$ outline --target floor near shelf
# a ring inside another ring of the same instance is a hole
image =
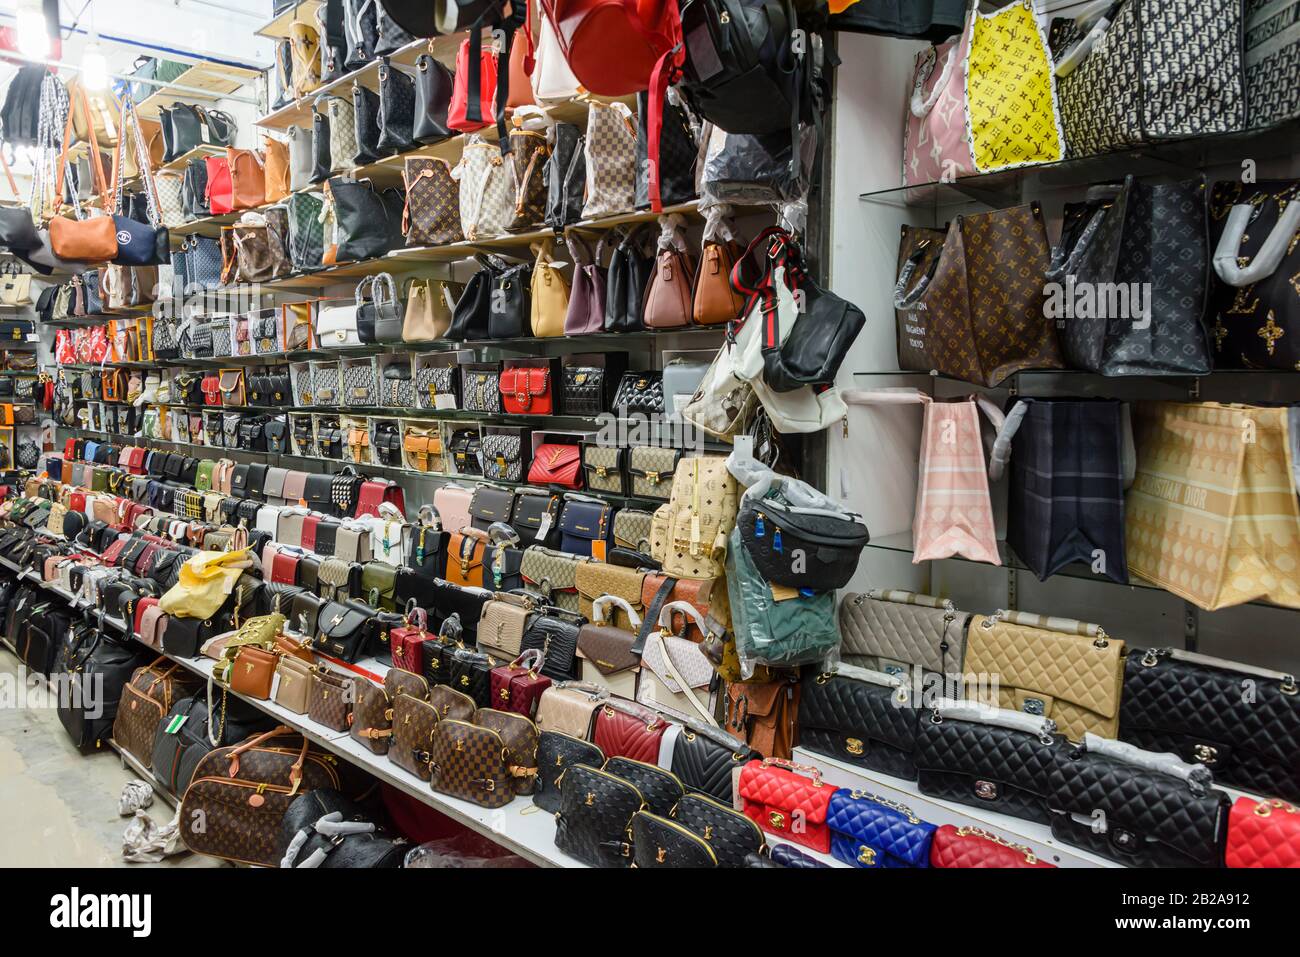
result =
[[[7,650],[0,650],[0,823],[0,865],[11,867],[110,867],[127,865],[122,856],[122,835],[130,818],[117,816],[117,803],[124,784],[136,777],[110,748],[83,756],[73,747],[44,688],[29,695],[35,707],[28,707],[29,692],[19,683],[21,663]],[[220,860],[186,852],[167,859],[161,866],[201,867],[224,866]],[[173,809],[158,797],[147,811],[159,824],[170,820]]]

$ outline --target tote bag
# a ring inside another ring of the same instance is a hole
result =
[[[1010,457],[1009,515],[1007,541],[1018,556],[1042,581],[1076,560],[1088,564],[1094,573],[1119,583],[1129,582],[1125,555],[1124,494],[1133,479],[1135,456],[1128,407],[1114,400],[1052,400],[1022,399],[1011,409],[995,443],[990,466],[990,477],[998,478]]]
[[[951,181],[963,176],[1061,160],[1065,154],[1065,141],[1057,111],[1055,82],[1050,54],[1029,0],[1019,0],[991,14],[980,14],[975,3],[970,7],[962,34],[918,54],[905,119],[903,177],[905,185]]]
[[[898,280],[895,297],[900,369],[934,372],[993,388],[1019,370],[1062,368],[1062,360],[1054,322],[1045,313],[1044,279],[1051,261],[1041,207],[1035,204],[956,217],[946,231],[904,226],[900,247]]]
[[[1066,204],[1060,245],[1055,249],[1047,279],[1054,289],[1046,304],[1056,323],[1064,357],[1071,366],[1111,376],[1140,375],[1203,375],[1210,371],[1209,347],[1204,324],[1208,285],[1206,185],[1202,178],[1166,184],[1146,184],[1129,175],[1121,187],[1093,186],[1085,202]]]
[[[1154,583],[1207,611],[1259,600],[1300,608],[1300,506],[1297,502],[1287,409],[1213,403],[1150,403],[1139,406],[1134,425],[1138,459],[1136,479],[1125,504],[1129,572]]]

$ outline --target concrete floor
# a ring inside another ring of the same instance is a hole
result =
[[[7,647],[0,646],[0,793],[0,867],[112,867],[121,866],[204,867],[227,866],[217,859],[184,852],[157,865],[131,864],[122,859],[121,839],[130,817],[118,817],[117,806],[123,785],[136,776],[110,748],[83,756],[72,745],[44,686],[30,695],[32,707],[24,696],[15,705],[9,698],[18,684],[21,663]],[[170,820],[175,810],[160,797],[146,810],[160,825]]]

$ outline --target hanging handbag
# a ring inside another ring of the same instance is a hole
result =
[[[420,54],[416,61],[416,74],[414,120],[411,137],[418,143],[428,145],[441,142],[454,134],[448,123],[448,117],[455,79],[454,73],[430,54]]]
[[[416,101],[415,82],[410,76],[392,66],[387,56],[381,56],[378,71],[379,89],[379,122],[380,132],[377,144],[380,150],[387,152],[404,152],[414,147],[413,128]]]
[[[461,41],[456,60],[453,87],[449,103],[447,124],[450,129],[464,133],[471,133],[489,126],[494,116],[497,80],[497,55],[491,48],[481,46],[481,35],[476,30],[470,38]]]

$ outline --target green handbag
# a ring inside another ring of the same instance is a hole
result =
[[[198,464],[194,486],[195,490],[199,492],[209,492],[212,488],[212,480],[213,474],[216,464],[215,460],[203,459]]]
[[[94,467],[91,479],[91,490],[95,492],[107,492],[109,489],[109,469],[100,467]]]
[[[397,568],[384,562],[370,561],[362,566],[361,584],[363,593],[367,596],[368,603],[373,607],[389,611],[396,611],[395,589],[397,577]]]

